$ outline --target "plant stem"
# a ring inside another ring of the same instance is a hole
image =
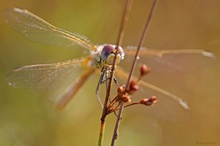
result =
[[[120,106],[119,112],[117,118],[115,126],[113,135],[112,139],[111,146],[114,146],[115,140],[117,139],[119,131],[118,133],[118,131],[120,123],[121,120],[124,107],[124,102],[122,102]]]
[[[116,57],[118,52],[118,48],[121,44],[122,41],[124,37],[125,29],[128,19],[130,12],[131,7],[133,2],[133,0],[127,0],[124,12],[122,17],[122,21],[121,24],[117,41],[116,46],[116,51],[114,60],[112,66],[112,70],[107,84],[109,85],[107,87],[105,101],[103,107],[103,111],[101,121],[100,129],[99,142],[99,146],[102,146],[104,134],[105,123],[105,119],[108,113],[107,110],[108,110],[107,107],[110,95],[111,88],[112,84],[116,62]]]
[[[148,17],[142,34],[140,41],[138,45],[138,46],[133,62],[130,72],[125,88],[127,88],[125,89],[129,88],[130,82],[135,66],[136,62],[137,62],[138,54],[145,38],[148,27],[153,14],[155,10],[157,4],[159,0],[154,0],[153,4]],[[121,103],[117,119],[115,126],[115,127],[112,140],[111,146],[114,146],[115,141],[117,138],[118,134],[118,130],[121,118],[122,118],[122,115],[124,107],[124,102],[121,102]],[[126,12],[128,13],[131,11],[129,10],[129,11],[125,9],[125,14]],[[130,6],[126,7],[128,9],[130,8],[131,10],[131,6],[129,7]]]
[[[105,120],[101,120],[100,130],[99,139],[98,146],[102,146],[103,144],[104,135],[105,127]]]

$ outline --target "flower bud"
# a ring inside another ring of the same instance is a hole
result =
[[[138,90],[139,87],[138,86],[135,81],[131,80],[128,93],[131,94],[137,90]]]
[[[140,71],[141,77],[149,73],[150,72],[150,68],[149,68],[144,64],[142,64],[140,68]]]
[[[122,101],[126,103],[131,102],[130,96],[123,96],[122,99]]]
[[[145,106],[150,106],[156,102],[157,102],[157,100],[156,96],[152,96],[152,97],[140,100],[140,104],[147,105]]]

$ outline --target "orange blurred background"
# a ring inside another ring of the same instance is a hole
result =
[[[96,78],[91,80],[84,87],[71,103],[69,107],[62,111],[58,112],[54,110],[53,104],[48,99],[44,98],[35,91],[24,89],[16,89],[7,85],[5,77],[13,68],[24,65],[31,64],[60,62],[71,59],[75,49],[66,49],[53,47],[35,43],[26,39],[15,31],[8,25],[4,21],[1,14],[0,21],[0,145],[10,146],[14,145],[31,146],[60,146],[97,145],[98,141],[99,127],[101,115],[102,111],[96,99],[95,94]],[[190,146],[206,144],[209,145],[219,145],[220,125],[220,108],[219,104],[220,100],[220,76],[219,61],[210,66],[204,66],[206,71],[198,73],[192,73],[188,80],[184,81],[186,89],[181,90],[171,86],[173,81],[177,79],[175,74],[169,79],[171,83],[167,83],[164,87],[172,90],[172,92],[178,95],[185,95],[189,96],[186,100],[190,106],[190,120],[180,122],[158,119],[153,116],[145,115],[141,111],[148,109],[143,106],[130,108],[124,112],[116,145],[135,145],[142,146],[149,145],[154,146],[158,145],[163,146],[173,145],[184,146]],[[220,0],[214,0],[210,1],[202,0],[196,0],[192,1],[188,0],[166,0],[159,3],[150,25],[144,45],[151,48],[160,49],[202,49],[210,51],[216,54],[217,58],[220,56]],[[125,1],[111,0],[113,1],[92,0],[71,1],[65,0],[61,1],[55,0],[20,0],[14,1],[0,0],[0,13],[2,14],[7,8],[14,7],[24,8],[28,10],[52,24],[63,29],[85,35],[95,44],[109,43],[115,44],[118,32]],[[150,8],[152,4],[152,0],[139,0],[134,3],[123,43],[123,46],[132,45],[137,45]],[[107,117],[107,124],[105,134],[104,145],[110,145],[113,129],[116,118],[113,114]],[[159,76],[155,84],[161,85]]]

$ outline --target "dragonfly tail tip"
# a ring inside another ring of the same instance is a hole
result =
[[[203,51],[202,54],[204,56],[212,58],[216,56],[211,52],[207,51]]]

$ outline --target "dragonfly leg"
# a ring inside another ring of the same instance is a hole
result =
[[[113,77],[114,83],[118,86],[120,86],[121,85],[116,78],[117,77]]]
[[[96,95],[97,99],[100,104],[100,105],[103,110],[103,105],[101,100],[99,94],[100,85],[104,83],[104,80],[103,79],[105,75],[105,73],[104,71],[100,77],[99,81],[96,88]]]

